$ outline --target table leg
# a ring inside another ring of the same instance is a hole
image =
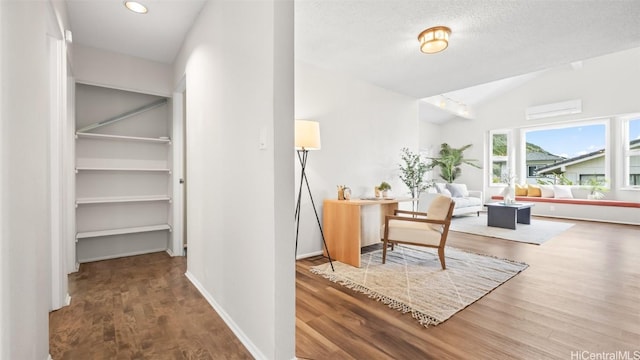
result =
[[[513,207],[504,207],[488,206],[487,226],[506,228],[516,230],[517,208]]]
[[[532,208],[528,207],[526,208],[522,208],[517,211],[517,222],[523,224],[530,224],[531,222],[531,209]]]

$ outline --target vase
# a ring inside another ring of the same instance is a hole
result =
[[[345,187],[343,190],[344,201],[345,200],[350,200],[351,198],[351,189],[349,187]]]
[[[515,204],[515,188],[513,185],[509,184],[503,191],[503,201],[505,205]]]

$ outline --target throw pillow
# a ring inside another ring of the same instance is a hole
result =
[[[446,188],[446,184],[442,183],[435,183],[435,186],[437,193],[450,197],[452,197],[452,195],[450,191]]]
[[[532,197],[541,197],[541,189],[539,186],[535,185],[529,185],[527,189],[527,196]]]
[[[515,191],[515,195],[518,196],[527,196],[528,194],[528,188],[527,184],[523,185],[516,184]]]
[[[541,191],[541,197],[546,198],[554,198],[554,186],[552,185],[540,185]]]
[[[450,183],[446,184],[446,188],[450,191],[452,197],[468,197],[469,195],[468,188],[467,190],[466,184],[448,184]]]
[[[571,191],[571,187],[567,185],[554,185],[554,198],[560,198],[573,199],[573,195]]]

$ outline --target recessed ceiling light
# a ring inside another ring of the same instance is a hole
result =
[[[142,14],[146,14],[148,11],[147,7],[140,3],[135,1],[125,1],[124,4],[128,9],[136,13]]]

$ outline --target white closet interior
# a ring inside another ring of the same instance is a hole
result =
[[[79,263],[167,250],[170,246],[172,225],[171,150],[171,112],[169,99],[151,95],[76,83],[76,142],[75,146],[76,186],[76,256]]]

